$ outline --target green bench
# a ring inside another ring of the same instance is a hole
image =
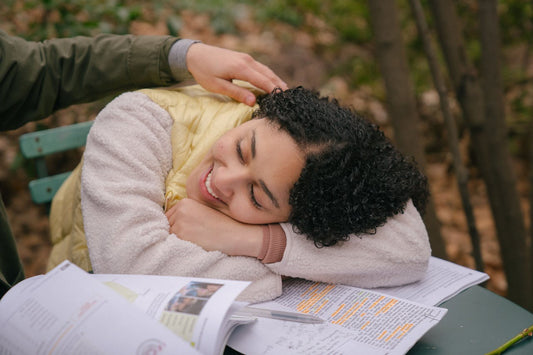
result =
[[[85,146],[88,133],[94,121],[90,121],[49,129],[23,134],[19,139],[20,150],[23,156],[28,159],[33,159],[35,163],[37,178],[29,183],[29,188],[32,200],[37,204],[50,203],[53,197],[63,182],[71,173],[67,172],[53,175],[49,175],[46,164],[45,157],[51,154],[57,153]]]

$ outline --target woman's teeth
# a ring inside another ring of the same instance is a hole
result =
[[[205,185],[209,194],[213,196],[214,198],[219,199],[219,198],[213,191],[211,187],[211,180],[212,170],[211,171],[208,175],[205,182]]]

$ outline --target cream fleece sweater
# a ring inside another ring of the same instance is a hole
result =
[[[172,156],[170,135],[173,121],[168,113],[142,93],[125,93],[114,100],[98,115],[88,137],[82,170],[81,189],[81,205],[90,259],[95,273],[133,273],[223,278],[254,281],[241,296],[241,300],[256,302],[272,299],[281,294],[281,275],[305,278],[310,280],[351,285],[366,288],[401,285],[419,280],[424,275],[431,252],[425,227],[415,207],[409,200],[404,213],[392,218],[374,234],[354,236],[348,241],[332,247],[318,249],[303,236],[294,233],[290,225],[281,224],[288,240],[283,258],[280,262],[266,265],[251,257],[232,257],[216,251],[209,252],[168,232],[169,225],[162,208],[165,198],[165,179],[171,167]]]

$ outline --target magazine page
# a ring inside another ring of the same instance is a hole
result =
[[[69,262],[64,262],[45,275],[27,279],[10,290],[0,301],[0,354],[116,354],[120,353],[137,354],[173,354],[177,352],[187,354],[198,354],[198,351],[159,323],[144,314],[110,289],[94,279],[84,271]]]
[[[207,354],[214,354],[222,351],[230,331],[237,325],[246,321],[245,319],[235,320],[230,320],[231,313],[238,307],[243,307],[247,303],[237,303],[233,306],[236,297],[248,286],[250,282],[201,278],[180,277],[174,276],[94,274],[94,278],[117,292],[152,318],[157,320],[201,352]]]
[[[228,342],[229,346],[240,352],[247,354],[322,354],[326,353],[347,354],[404,354],[430,329],[439,322],[446,313],[446,309],[429,306],[393,297],[380,293],[348,286],[315,283],[303,280],[295,279],[284,282],[284,293],[273,301],[252,305],[257,307],[275,310],[290,311],[316,315],[326,321],[321,324],[308,324],[262,318],[258,318],[257,322],[239,327],[232,333]]]
[[[425,277],[421,280],[415,283],[398,287],[372,289],[375,291],[381,292],[396,297],[401,298],[428,305],[438,305],[456,295],[460,292],[470,287],[481,283],[489,279],[489,276],[485,273],[452,263],[432,256],[429,261],[428,269]]]

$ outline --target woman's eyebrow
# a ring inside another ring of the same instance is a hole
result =
[[[256,152],[256,143],[255,130],[256,129],[252,130],[251,145],[251,150],[252,158],[255,158]]]
[[[260,183],[261,188],[270,199],[275,207],[278,208],[279,208],[279,204],[277,200],[270,190],[268,188],[264,182],[263,180],[259,180],[259,185]]]

